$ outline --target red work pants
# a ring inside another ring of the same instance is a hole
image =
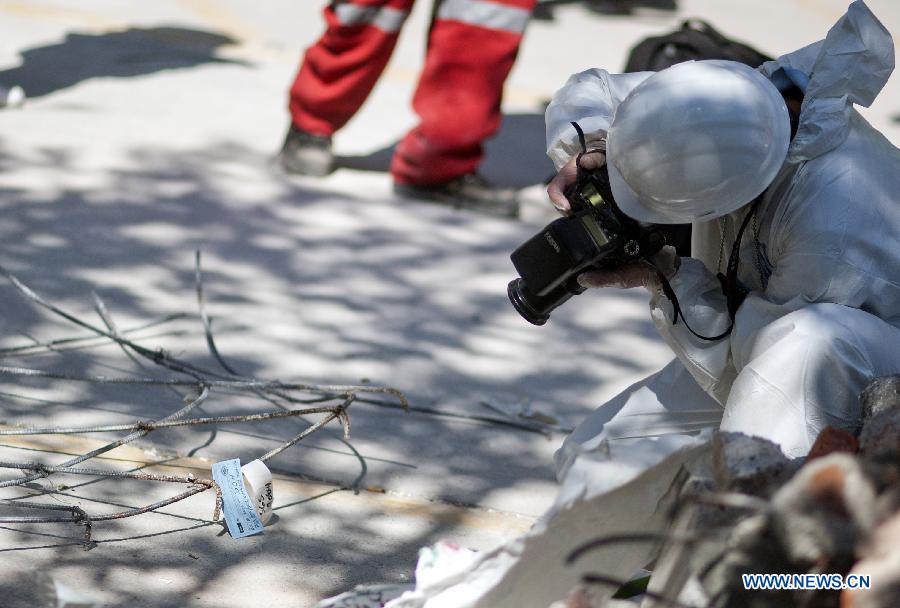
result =
[[[397,182],[425,185],[447,181],[475,170],[483,155],[482,141],[497,131],[501,119],[500,104],[503,84],[514,62],[527,20],[536,0],[435,0],[436,4],[423,70],[413,100],[413,107],[420,118],[420,124],[406,135],[397,147],[390,170]],[[298,74],[291,88],[289,107],[294,124],[301,129],[320,135],[330,135],[345,124],[364,102],[386,65],[395,46],[401,26],[415,0],[346,0],[332,2],[324,11],[327,27],[326,32],[306,53]]]

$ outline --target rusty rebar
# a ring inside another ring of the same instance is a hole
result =
[[[110,479],[127,479],[152,482],[188,484],[192,487],[176,495],[146,505],[93,516],[77,506],[30,502],[17,497],[0,499],[0,507],[9,508],[68,512],[68,516],[2,516],[0,523],[25,524],[75,523],[84,526],[86,548],[92,545],[91,532],[93,523],[137,516],[151,512],[211,489],[215,491],[214,521],[220,520],[222,505],[221,490],[213,480],[189,475],[173,475],[136,471],[120,471],[79,465],[161,429],[206,425],[241,424],[324,413],[322,418],[304,430],[262,455],[261,460],[268,461],[336,419],[342,425],[345,444],[350,431],[350,420],[347,410],[360,393],[389,395],[397,399],[402,408],[409,408],[403,393],[390,387],[301,383],[263,380],[238,374],[226,361],[217,348],[205,305],[198,252],[195,259],[195,290],[208,350],[224,372],[215,371],[175,357],[165,350],[147,348],[127,336],[187,315],[179,314],[124,330],[119,330],[103,300],[94,293],[94,306],[104,328],[86,321],[45,300],[0,264],[0,271],[27,300],[73,324],[89,331],[92,335],[71,337],[0,349],[0,357],[36,353],[68,345],[90,345],[107,342],[115,343],[139,368],[147,367],[142,361],[186,377],[110,376],[78,374],[8,365],[0,366],[0,375],[21,378],[39,378],[69,382],[122,385],[147,385],[191,389],[196,392],[183,407],[158,420],[141,420],[118,424],[84,426],[26,427],[0,430],[0,436],[43,435],[124,432],[125,436],[58,464],[0,461],[0,469],[21,470],[25,475],[0,481],[0,488],[20,486],[53,475],[78,475]],[[246,414],[185,418],[190,412],[208,400],[213,391],[248,393],[277,406],[281,410]],[[353,449],[362,463],[362,476],[366,471],[365,460]],[[315,397],[302,399],[292,393],[306,393]],[[316,402],[324,403],[316,407],[295,407]],[[295,405],[287,409],[281,401]]]

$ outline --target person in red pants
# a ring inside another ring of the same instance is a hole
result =
[[[501,121],[500,104],[503,84],[514,63],[526,24],[537,0],[435,0],[424,67],[412,102],[421,122],[399,142],[390,165],[396,193],[405,197],[442,202],[505,216],[516,216],[518,207],[513,190],[492,187],[476,172],[483,155],[483,141],[497,131]],[[401,28],[415,0],[334,0],[323,11],[328,26],[323,36],[308,50],[290,91],[291,124],[280,155],[282,166],[291,173],[320,176],[330,173],[334,167],[330,137],[350,119],[360,107],[382,73],[394,49]]]

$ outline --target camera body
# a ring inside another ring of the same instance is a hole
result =
[[[657,227],[639,222],[625,215],[616,205],[610,187],[606,165],[594,171],[579,171],[576,182],[564,191],[571,208],[571,214],[550,223],[536,235],[517,248],[510,257],[520,277],[508,284],[508,295],[514,307],[529,323],[542,326],[549,318],[550,312],[573,296],[585,291],[577,282],[578,275],[589,270],[615,268],[630,262],[653,256],[665,245],[665,237]]]

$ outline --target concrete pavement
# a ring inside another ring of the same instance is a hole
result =
[[[406,581],[419,547],[445,536],[479,549],[517,533],[548,506],[554,495],[552,453],[561,439],[458,417],[494,414],[482,402],[514,406],[522,401],[570,426],[596,405],[668,360],[638,292],[589,294],[567,303],[544,329],[526,325],[506,302],[505,284],[513,275],[508,253],[548,219],[536,186],[552,169],[543,155],[541,104],[572,72],[595,66],[618,68],[632,43],[694,14],[773,55],[819,39],[847,5],[840,0],[684,1],[678,15],[645,11],[632,18],[599,19],[576,4],[555,6],[555,20],[532,22],[508,87],[503,131],[489,144],[485,172],[500,183],[528,188],[532,199],[523,222],[510,222],[393,198],[386,170],[391,147],[416,120],[408,107],[420,63],[429,4],[417,5],[386,74],[365,106],[334,142],[346,168],[321,181],[283,176],[271,162],[287,124],[285,97],[300,51],[320,33],[319,3],[231,0],[163,0],[147,3],[0,0],[0,85],[22,84],[34,96],[19,110],[0,110],[0,262],[54,302],[85,317],[93,317],[91,290],[102,295],[122,328],[173,312],[194,312],[193,250],[203,250],[207,298],[221,352],[244,374],[286,380],[389,384],[405,391],[413,404],[457,417],[402,412],[366,403],[354,404],[352,446],[366,461],[365,492],[355,495],[308,479],[349,483],[361,473],[360,460],[333,429],[314,436],[275,459],[277,521],[261,536],[234,542],[208,522],[213,501],[206,494],[150,515],[95,529],[98,547],[84,553],[68,528],[0,528],[0,549],[10,573],[46,569],[72,586],[113,606],[248,606],[264,599],[271,606],[306,606],[358,583]],[[14,424],[108,424],[163,416],[179,406],[169,392],[28,381],[0,385],[2,419]],[[137,447],[146,462],[189,456],[195,470],[221,458],[252,459],[304,427],[287,421],[252,427],[155,432]],[[2,346],[79,333],[31,306],[4,283],[0,288]],[[139,372],[113,346],[6,359],[1,364],[106,374]],[[144,505],[162,491],[136,483],[103,481],[58,498],[102,512],[105,503]],[[199,319],[176,320],[144,343],[209,363]],[[900,81],[895,76],[866,116],[899,143]],[[3,447],[3,459],[39,458],[54,463],[71,444]],[[258,411],[260,404],[222,393],[203,406],[205,415]],[[900,32],[900,6],[887,0],[868,3],[893,33]],[[14,577],[5,577],[0,592],[12,593]],[[136,451],[117,458],[139,463]]]

